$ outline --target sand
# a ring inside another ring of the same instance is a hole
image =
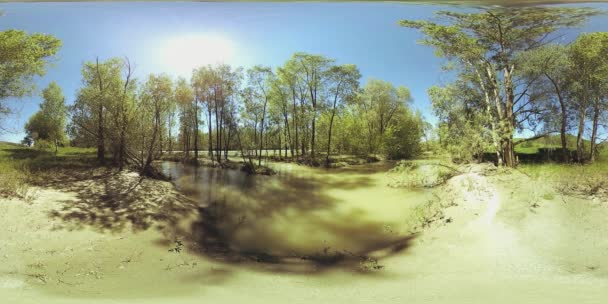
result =
[[[469,168],[468,173],[454,177],[432,193],[447,205],[443,215],[393,254],[370,252],[370,256],[379,256],[377,263],[366,261],[320,265],[296,259],[276,261],[246,257],[239,260],[223,258],[221,251],[200,253],[184,235],[174,234],[178,227],[187,227],[197,210],[192,202],[175,191],[170,183],[138,179],[136,175],[126,174],[90,180],[55,188],[33,188],[34,200],[0,199],[0,297],[2,303],[414,303],[607,303],[608,297],[608,203],[600,199],[583,199],[559,195],[551,187],[517,172],[487,175],[484,171]],[[411,227],[395,206],[374,208],[368,208],[359,202],[352,206],[341,199],[341,209],[365,210],[365,217],[380,223],[386,222],[386,234],[398,237]],[[328,189],[327,197],[362,197],[377,205],[382,198],[368,193],[371,189]],[[394,199],[399,194],[385,185],[389,182],[381,173],[360,173],[373,175],[373,182],[369,185],[387,193],[387,198]],[[101,192],[116,194],[121,199],[99,203],[94,197]],[[337,218],[341,225],[359,225],[360,221]],[[295,236],[300,224],[287,217],[292,222]],[[404,201],[402,210],[412,210],[412,206]],[[368,241],[362,235],[353,235],[353,239]],[[133,213],[144,220],[132,219]],[[174,240],[182,236],[181,244]]]

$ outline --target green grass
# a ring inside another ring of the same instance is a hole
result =
[[[48,174],[52,174],[59,170],[82,169],[93,168],[97,166],[94,149],[90,149],[71,147],[60,147],[57,154],[52,151],[46,151],[6,142],[0,142],[0,196],[9,197],[26,197],[29,184],[39,181],[44,180]]]
[[[595,162],[590,164],[567,164],[551,162],[541,163],[521,164],[517,169],[535,179],[547,182],[553,182],[558,190],[568,194],[579,194],[588,195],[605,194],[608,187],[608,149],[603,149]]]
[[[539,151],[540,147],[524,147],[518,146],[515,148],[515,152],[518,154],[534,154],[539,153]]]
[[[524,161],[518,166],[518,170],[537,180],[551,183],[556,186],[557,190],[563,193],[589,195],[608,195],[608,147],[604,144],[595,162],[581,165],[576,163],[566,164],[547,160],[540,158],[535,161]],[[535,154],[541,153],[540,149],[552,148],[561,149],[561,139],[559,135],[555,135],[526,142],[516,146],[516,153],[522,157],[533,158]],[[576,146],[576,137],[572,135],[568,135],[566,139],[569,149],[573,150]],[[589,140],[584,142],[586,149],[589,147]]]

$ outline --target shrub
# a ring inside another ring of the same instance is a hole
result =
[[[26,167],[22,165],[16,165],[4,160],[5,161],[0,161],[0,196],[7,197],[12,197],[27,198],[29,188],[28,181],[30,174]]]

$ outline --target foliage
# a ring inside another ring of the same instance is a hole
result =
[[[284,65],[275,69],[264,66],[254,66],[246,71],[223,64],[202,66],[194,70],[190,81],[182,78],[175,80],[165,74],[149,75],[143,82],[132,78],[132,68],[128,59],[113,58],[84,63],[82,70],[82,86],[77,93],[77,99],[69,109],[70,119],[68,130],[72,145],[83,147],[97,147],[97,162],[104,163],[108,151],[112,156],[112,163],[120,168],[131,166],[145,175],[157,176],[158,172],[152,167],[152,162],[167,153],[173,154],[175,146],[182,147],[180,158],[188,162],[193,148],[194,158],[198,160],[200,151],[207,150],[207,158],[220,166],[228,163],[229,151],[237,150],[247,167],[256,173],[266,174],[261,160],[273,157],[279,160],[287,158],[312,165],[320,164],[319,158],[324,152],[325,166],[331,165],[332,155],[345,153],[374,158],[379,154],[392,159],[411,158],[419,154],[423,120],[410,109],[411,95],[406,86],[395,87],[388,82],[372,79],[361,89],[359,83],[361,74],[354,64],[335,64],[335,60],[319,55],[295,53]],[[38,139],[41,122],[47,122],[37,114],[31,118],[29,139]],[[46,135],[37,142],[39,146],[54,138]]]
[[[387,173],[391,181],[388,186],[396,188],[400,188],[402,187],[415,189],[418,188],[432,188],[440,185],[461,172],[452,166],[450,162],[436,161],[410,161],[402,160],[393,168]]]
[[[413,158],[419,154],[421,149],[420,144],[420,139],[422,136],[422,119],[420,114],[413,115],[409,112],[403,111],[395,116],[395,123],[390,125],[385,132],[382,139],[382,150],[384,155],[389,159],[409,159]]]
[[[64,97],[60,87],[53,81],[42,93],[43,101],[40,105],[40,110],[33,115],[25,125],[27,136],[33,140],[36,146],[41,147],[50,144],[54,147],[56,153],[59,146],[65,141],[66,137],[65,128],[66,130],[67,109]]]
[[[31,34],[18,30],[0,31],[0,84],[0,115],[7,114],[11,112],[7,105],[2,102],[10,97],[22,97],[31,93],[34,89],[32,80],[34,76],[43,76],[46,72],[46,67],[58,51],[61,45],[61,41],[52,36],[38,33]],[[0,131],[2,127],[0,124]]]
[[[490,131],[494,147],[499,163],[512,167],[516,165],[513,137],[515,130],[533,126],[534,119],[543,113],[543,99],[529,91],[532,84],[522,78],[517,60],[519,53],[541,47],[552,34],[562,28],[576,26],[582,23],[590,16],[597,14],[596,10],[583,8],[551,7],[525,7],[515,8],[495,7],[472,13],[465,12],[440,11],[436,13],[443,23],[424,21],[401,20],[400,25],[419,30],[426,36],[420,43],[435,48],[437,55],[451,60],[446,69],[458,68],[459,76],[458,81],[464,82],[475,90],[480,98],[476,101],[479,112],[484,114],[484,128]]]
[[[481,158],[488,147],[487,143],[492,141],[490,132],[488,132],[488,127],[489,123],[486,116],[478,111],[476,109],[479,96],[479,92],[465,82],[456,82],[445,87],[432,87],[428,91],[433,107],[435,113],[440,120],[438,131],[439,143],[450,154],[453,161],[458,163],[469,162]]]

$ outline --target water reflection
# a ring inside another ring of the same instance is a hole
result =
[[[214,201],[226,199],[223,193],[228,189],[239,191],[250,191],[255,188],[258,177],[245,174],[239,170],[208,168],[210,167],[199,167],[173,162],[163,162],[161,165],[162,172],[170,177],[178,189],[201,204],[201,206],[205,206]]]
[[[178,189],[198,202],[200,206],[197,217],[187,224],[177,228],[176,234],[194,244],[193,249],[206,255],[228,259],[232,262],[246,256],[264,257],[275,262],[294,257],[306,257],[310,259],[333,260],[337,255],[342,258],[349,257],[357,259],[381,250],[396,252],[396,248],[406,248],[410,237],[408,231],[402,225],[409,209],[426,198],[426,193],[414,193],[387,187],[383,177],[384,167],[371,168],[367,167],[349,171],[314,169],[305,167],[280,164],[275,168],[279,173],[273,176],[249,175],[237,170],[196,167],[177,163],[165,162],[161,167],[164,173],[171,176]]]

